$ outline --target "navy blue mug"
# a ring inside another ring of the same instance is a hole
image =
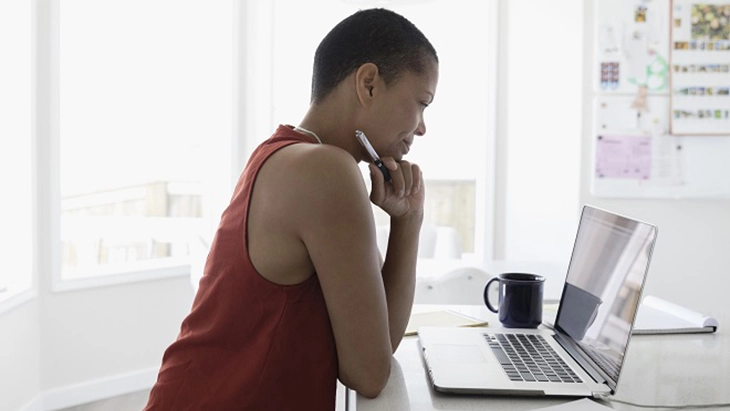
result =
[[[543,291],[545,278],[539,275],[524,273],[504,273],[490,279],[484,289],[484,300],[488,308],[499,315],[499,320],[505,328],[536,328],[542,323]],[[495,281],[499,282],[499,302],[497,307],[493,306],[489,299],[489,287]]]

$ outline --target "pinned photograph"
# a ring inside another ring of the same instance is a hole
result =
[[[719,40],[730,40],[730,5],[693,4],[691,11],[691,31],[692,39],[716,41]],[[708,46],[712,46],[711,42]]]

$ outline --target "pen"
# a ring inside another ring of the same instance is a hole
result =
[[[360,143],[366,150],[372,159],[374,164],[378,167],[382,173],[384,177],[385,181],[391,181],[391,177],[389,171],[373,148],[369,141],[365,135],[361,130],[356,130],[355,133],[356,138]]]

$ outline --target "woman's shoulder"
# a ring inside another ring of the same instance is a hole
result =
[[[354,179],[362,180],[357,161],[345,150],[333,145],[323,144],[294,144],[280,151],[281,157],[278,162],[304,179],[308,179],[315,182],[319,181],[333,183],[340,181],[350,182]]]

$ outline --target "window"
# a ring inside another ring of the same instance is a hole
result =
[[[427,134],[417,138],[407,158],[421,165],[426,180],[427,198],[424,232],[430,229],[451,238],[457,247],[436,245],[429,256],[439,258],[467,258],[478,261],[491,257],[491,231],[485,230],[490,223],[492,194],[486,193],[493,177],[489,167],[494,163],[489,159],[494,139],[490,103],[494,97],[491,83],[490,54],[493,47],[491,35],[493,27],[485,23],[492,17],[493,2],[467,1],[455,3],[443,0],[416,2],[388,2],[388,8],[405,16],[424,32],[436,49],[441,62],[439,83],[435,102],[426,112]],[[360,8],[376,7],[378,2],[364,2],[333,0],[298,2],[278,0],[273,5],[274,24],[272,53],[273,117],[270,129],[281,123],[297,125],[308,109],[313,58],[317,45],[334,25]],[[386,225],[388,220],[380,210],[376,209],[376,224]],[[318,13],[310,13],[315,7]],[[256,137],[264,140],[266,135]]]
[[[257,105],[250,107],[256,132],[246,133],[249,152],[280,123],[296,124],[305,115],[309,99],[313,54],[319,42],[337,22],[361,8],[387,7],[406,16],[427,34],[440,56],[440,78],[435,103],[426,111],[427,135],[417,140],[408,158],[422,165],[427,186],[426,222],[421,232],[436,229],[457,237],[461,249],[434,253],[432,261],[461,256],[461,262],[432,264],[439,269],[452,267],[451,263],[481,266],[491,271],[494,262],[563,264],[569,257],[579,210],[583,35],[583,2],[576,0],[543,3],[530,0],[490,1],[400,0],[319,0],[306,2],[251,0],[257,5],[258,30],[248,52],[254,52]],[[560,64],[553,64],[555,49],[570,51]],[[376,223],[385,226],[387,219],[376,208]]]
[[[61,283],[126,273],[141,278],[188,273],[191,249],[208,240],[220,214],[222,192],[230,196],[230,156],[233,103],[233,5],[232,1],[178,0],[65,0],[59,3],[59,105],[61,273]]]
[[[32,59],[31,2],[24,0],[3,0],[0,4],[0,53],[3,57],[0,67],[0,184],[3,194],[0,203],[0,257],[0,302],[10,297],[31,288],[33,280],[33,231],[32,152],[32,102]]]

